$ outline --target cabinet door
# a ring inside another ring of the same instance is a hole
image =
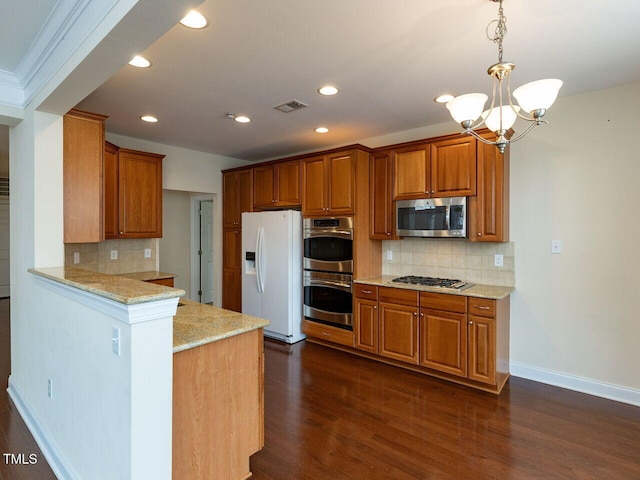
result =
[[[275,164],[275,179],[276,189],[275,203],[277,207],[293,206],[299,206],[301,203],[301,181],[300,160]]]
[[[378,314],[377,301],[355,298],[355,317],[354,321],[355,343],[355,348],[372,353],[378,353]]]
[[[430,152],[428,144],[424,146],[399,149],[393,152],[394,164],[393,163],[394,185],[394,200],[421,198],[430,195]]]
[[[100,242],[104,240],[104,228],[103,205],[104,194],[103,187],[104,129],[104,121],[106,117],[73,110],[63,116],[63,193],[64,243],[79,243]]]
[[[239,189],[238,172],[223,173],[223,227],[234,227],[239,225],[240,221]]]
[[[241,312],[242,308],[241,277],[241,237],[240,230],[236,228],[225,228],[223,231],[223,262],[222,307],[226,309]]]
[[[393,223],[393,215],[391,161],[390,154],[386,152],[374,154],[370,160],[370,209],[371,215],[370,224],[371,228],[370,233],[370,238],[383,240],[390,239],[392,235]]]
[[[469,315],[468,327],[469,333],[469,365],[468,378],[476,381],[494,385],[496,384],[496,320],[491,318]]]
[[[472,137],[466,136],[461,138],[432,142],[431,147],[431,197],[446,197],[471,196],[476,194],[476,140]]]
[[[355,213],[355,156],[350,152],[346,154],[342,153],[327,156],[326,160],[328,172],[328,210],[331,215],[351,215]]]
[[[155,238],[162,237],[162,158],[165,156],[123,149],[119,153],[119,238]]]
[[[420,314],[420,365],[451,374],[466,377],[467,373],[467,315],[461,314],[421,309]]]
[[[244,212],[249,212],[253,211],[253,183],[252,170],[248,169],[237,172],[238,180],[238,199],[239,213],[238,224],[241,225],[241,214]]]
[[[470,226],[469,241],[504,242],[509,241],[509,165],[508,148],[504,155],[500,153],[496,147],[478,142],[477,151],[477,196],[469,198],[469,212]]]
[[[118,218],[119,214],[118,203],[118,176],[119,148],[109,142],[105,142],[104,163],[104,233],[105,239],[114,239],[118,238],[119,228],[119,223]]]
[[[254,207],[271,208],[275,202],[275,189],[274,169],[273,165],[266,165],[268,166],[257,167],[253,168],[253,203]]]
[[[385,357],[413,364],[418,364],[418,308],[414,307],[381,302],[379,305],[379,354]]]
[[[324,156],[305,159],[303,162],[303,192],[302,213],[307,216],[320,215],[326,215],[328,209],[327,204],[327,176],[325,172],[325,165]]]

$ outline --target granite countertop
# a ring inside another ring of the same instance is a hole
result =
[[[160,280],[173,278],[177,277],[177,274],[170,273],[158,271],[142,271],[144,272],[139,272],[116,274],[121,277],[129,278],[134,280],[145,281]]]
[[[179,297],[186,294],[183,290],[140,281],[116,275],[111,275],[69,266],[28,269],[29,272],[42,277],[95,294],[126,305],[131,305]]]
[[[477,284],[469,288],[462,290],[446,289],[434,287],[396,283],[390,282],[398,276],[390,275],[380,275],[354,280],[354,283],[389,287],[449,294],[492,299],[501,299],[507,297],[515,288],[509,287]]]
[[[173,325],[173,352],[175,353],[261,328],[271,324],[268,320],[184,299],[180,299]]]

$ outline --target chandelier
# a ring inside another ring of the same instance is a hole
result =
[[[488,96],[481,93],[470,93],[455,97],[446,103],[446,107],[455,121],[460,123],[465,133],[473,136],[484,143],[495,145],[502,154],[507,145],[522,138],[535,126],[548,121],[541,119],[553,103],[563,82],[557,79],[546,79],[534,81],[521,86],[512,93],[518,103],[516,105],[512,98],[510,83],[510,75],[516,64],[503,61],[503,40],[507,32],[506,21],[503,11],[502,0],[490,0],[499,4],[498,19],[491,21],[487,27],[487,38],[498,45],[498,63],[491,65],[487,72],[493,78],[491,107],[483,112]],[[510,137],[510,130],[518,118],[530,123],[518,136]],[[477,134],[475,130],[484,125],[496,134],[495,141],[489,141]],[[492,36],[489,31],[495,23],[495,30]]]

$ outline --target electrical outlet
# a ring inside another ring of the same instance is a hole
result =
[[[110,252],[110,256],[111,260],[117,260],[118,258],[118,251],[116,250],[111,250]]]
[[[73,256],[73,260],[74,264],[76,264],[80,263],[80,253],[78,252],[74,252]]]
[[[121,355],[120,340],[120,328],[118,327],[112,327],[112,349],[113,353],[119,356]]]
[[[391,250],[387,250],[386,253],[386,259],[389,261],[393,260],[393,251]]]
[[[501,254],[495,254],[494,257],[494,266],[499,267],[503,267],[504,263],[503,262],[503,255]]]
[[[551,243],[551,253],[554,254],[561,254],[562,252],[562,241],[560,240],[552,240]]]
[[[52,381],[53,380],[49,379],[48,380],[47,394],[49,399],[52,399]]]
[[[151,258],[151,249],[149,248],[145,248],[144,251],[144,258]]]

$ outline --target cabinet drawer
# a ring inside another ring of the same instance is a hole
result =
[[[379,302],[391,303],[410,306],[418,306],[418,291],[389,287],[379,287]]]
[[[174,278],[167,278],[163,279],[160,279],[146,280],[146,282],[169,287],[173,288],[174,286]]]
[[[355,290],[355,297],[358,298],[373,300],[378,300],[378,287],[369,285],[359,284],[354,284]]]
[[[420,304],[421,308],[425,308],[444,311],[460,313],[466,313],[467,309],[467,297],[463,296],[428,292],[420,292]]]
[[[351,347],[354,347],[354,335],[352,331],[344,330],[346,329],[337,328],[311,321],[303,320],[302,325],[302,330],[306,335],[327,341]]]
[[[474,297],[469,297],[468,301],[469,305],[469,314],[477,315],[486,317],[495,318],[496,314],[496,301],[493,299],[478,298]]]

